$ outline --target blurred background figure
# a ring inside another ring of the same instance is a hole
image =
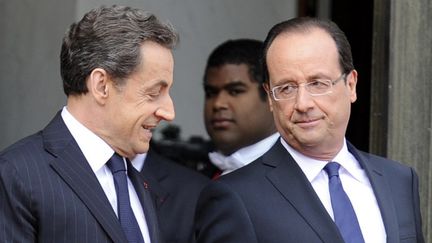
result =
[[[153,142],[153,148],[165,156],[190,168],[197,170],[211,178],[215,178],[222,174],[228,173],[253,161],[267,151],[276,141],[279,135],[276,131],[265,91],[262,85],[264,81],[260,59],[263,45],[261,41],[250,39],[238,39],[225,41],[212,51],[208,58],[204,73],[203,84],[205,94],[204,109],[204,121],[207,132],[210,137],[210,142],[200,137],[192,137],[187,141],[182,141],[180,137],[181,129],[173,125],[167,126],[161,131],[163,139]]]
[[[233,171],[253,161],[267,151],[276,141],[279,135],[276,131],[271,113],[263,86],[263,74],[260,59],[263,43],[257,40],[247,39],[237,39],[224,42],[213,50],[208,59],[204,74],[204,89],[205,93],[204,110],[204,119],[206,129],[214,146],[213,151],[209,153],[210,163],[204,169],[205,173],[213,177]]]

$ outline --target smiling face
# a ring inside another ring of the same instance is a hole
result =
[[[304,86],[299,88],[297,95],[294,99],[277,101],[269,97],[271,107],[277,128],[286,142],[303,154],[318,159],[326,160],[332,159],[342,146],[350,114],[351,103],[356,100],[356,88],[357,74],[354,69],[347,75],[346,80],[335,83],[330,94],[319,96],[312,96],[306,91]],[[336,80],[342,73],[339,63],[338,53],[336,45],[332,38],[324,31],[316,27],[306,32],[283,33],[276,37],[268,50],[266,57],[270,80],[270,88],[290,82],[301,84],[316,79],[327,79]]]
[[[253,144],[268,136],[274,132],[274,125],[267,101],[260,96],[258,83],[251,80],[249,73],[249,67],[245,64],[225,64],[219,67],[212,67],[207,70],[207,79],[204,86],[206,96],[204,108],[205,124],[207,131],[213,142],[220,151],[226,155],[228,155],[243,147]]]
[[[104,128],[100,135],[114,150],[124,156],[131,157],[139,153],[143,153],[147,152],[152,134],[151,129],[157,126],[161,120],[171,121],[174,117],[174,109],[172,100],[169,94],[169,90],[173,81],[173,68],[174,62],[171,50],[151,41],[145,41],[141,47],[142,59],[137,70],[125,80],[124,85],[114,87],[114,83],[110,81],[109,97],[105,106],[106,112],[103,126]]]

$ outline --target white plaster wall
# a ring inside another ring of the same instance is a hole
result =
[[[71,22],[81,18],[84,13],[96,6],[118,4],[142,8],[151,11],[163,20],[169,20],[180,33],[180,44],[174,52],[175,64],[174,83],[171,93],[176,107],[176,118],[172,123],[180,126],[185,139],[192,135],[207,137],[203,123],[203,102],[202,77],[207,57],[213,48],[227,39],[246,38],[264,39],[269,29],[278,22],[295,16],[297,0],[224,0],[214,1],[192,0],[121,0],[115,1],[105,0],[83,0],[69,1],[42,0],[24,4],[22,0],[12,1],[0,0],[0,10],[5,16],[0,18],[0,69],[0,149],[22,137],[43,127],[64,104],[65,97],[62,91],[59,69],[59,54],[62,35]]]
[[[65,103],[65,96],[63,92],[59,68],[59,56],[62,38],[66,28],[74,20],[76,4],[74,0],[40,0],[36,1],[14,0],[0,0],[0,150],[21,138],[37,131],[44,127]]]

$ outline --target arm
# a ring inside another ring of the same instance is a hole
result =
[[[207,186],[201,192],[197,207],[195,219],[195,232],[198,243],[236,243],[243,242],[254,243],[258,242],[256,237],[254,228],[246,208],[241,198],[228,186],[220,182],[214,181]]]
[[[36,242],[36,220],[30,209],[31,202],[30,199],[30,192],[25,189],[27,189],[22,181],[16,168],[12,163],[9,163],[2,158],[0,158],[0,242]]]

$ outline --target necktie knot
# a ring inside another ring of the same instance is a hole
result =
[[[118,154],[116,153],[115,152],[111,158],[110,158],[106,164],[113,174],[119,172],[125,172],[126,170],[126,169],[123,158]]]
[[[336,162],[329,162],[324,168],[324,169],[327,173],[329,178],[333,177],[334,176],[339,176],[339,172],[340,164],[339,164]]]

